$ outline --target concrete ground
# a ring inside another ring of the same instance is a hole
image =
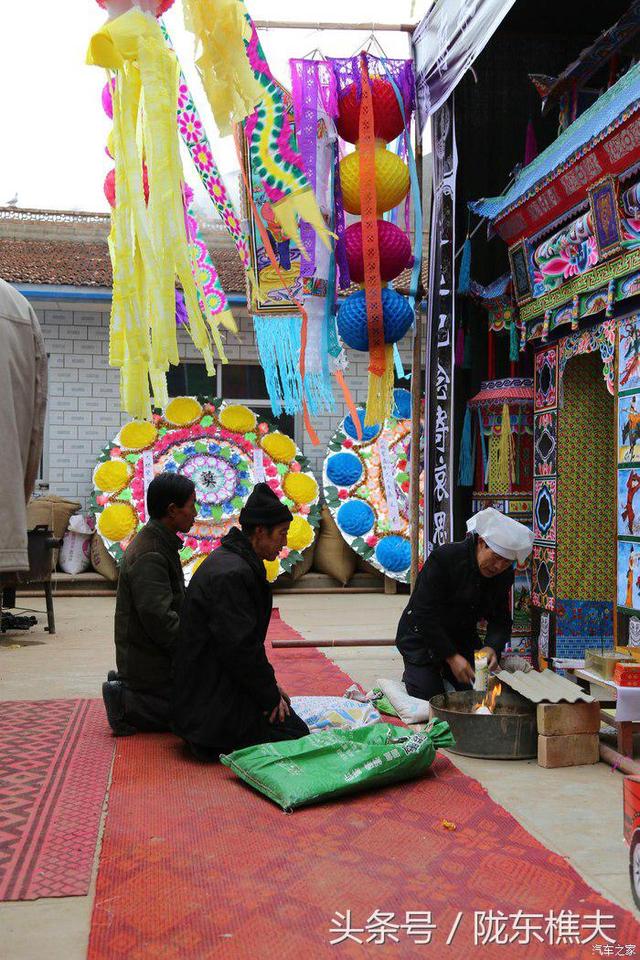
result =
[[[449,755],[454,763],[485,786],[491,796],[547,847],[566,857],[591,886],[621,906],[634,911],[628,879],[628,851],[622,836],[622,776],[603,764],[568,769],[544,770],[533,761],[485,761]],[[57,633],[51,637],[43,630],[44,616],[34,630],[0,636],[0,700],[98,697],[100,683],[113,663],[112,625],[113,597],[76,598],[59,596],[56,600]],[[85,960],[93,895],[93,886],[89,896],[18,903],[0,903],[1,956],[14,960]],[[392,638],[407,597],[376,594],[334,595],[279,595],[275,598],[283,619],[310,639]],[[394,647],[324,648],[324,652],[367,690],[378,677],[400,678],[402,662]],[[18,601],[42,614],[45,601],[26,599]]]

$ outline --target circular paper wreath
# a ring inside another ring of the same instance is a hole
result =
[[[184,537],[180,557],[187,580],[233,525],[237,525],[239,513],[256,482],[264,479],[293,513],[287,544],[277,560],[265,563],[268,580],[273,581],[283,572],[289,572],[302,558],[302,552],[312,544],[319,522],[318,485],[295,442],[247,407],[217,399],[181,397],[171,400],[165,409],[155,411],[151,421],[134,420],[124,425],[112,443],[104,448],[94,471],[92,504],[97,520],[97,528],[111,556],[119,563],[129,542],[147,519],[145,505],[145,481],[163,471],[181,473],[194,481],[197,493],[197,516],[191,531]]]
[[[364,426],[364,408],[357,408],[363,432],[359,441],[351,414],[346,417],[330,441],[323,469],[323,483],[325,500],[342,535],[352,549],[386,575],[402,582],[409,582],[411,558],[409,504],[409,462],[411,427],[411,400],[408,390],[395,389],[392,415],[382,426]],[[422,555],[422,526],[420,532],[420,555]],[[423,500],[421,479],[421,513]],[[387,464],[386,472],[382,467],[385,460]]]

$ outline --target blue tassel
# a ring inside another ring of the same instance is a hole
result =
[[[295,316],[254,316],[254,326],[257,347],[274,416],[279,416],[283,409],[289,414],[294,414],[302,410],[302,384],[299,369],[301,338],[301,317]]]
[[[509,358],[511,362],[517,362],[519,359],[519,339],[517,327],[515,320],[512,317],[510,328],[510,345]]]
[[[461,486],[469,487],[473,486],[473,463],[471,433],[472,429],[471,424],[471,410],[467,407],[464,420],[461,442],[459,463],[458,484]]]
[[[470,287],[471,253],[471,241],[468,234],[463,245],[462,257],[460,267],[458,283],[458,294],[468,294]]]

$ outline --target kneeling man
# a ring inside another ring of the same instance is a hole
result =
[[[188,744],[193,754],[200,760],[216,761],[220,754],[254,744],[299,738],[309,733],[308,728],[291,708],[288,696],[278,684],[264,647],[272,609],[272,595],[263,560],[274,560],[285,545],[292,514],[266,483],[258,483],[240,513],[241,530],[234,528],[224,537],[219,548],[202,563],[189,584],[181,618],[181,627],[174,667],[174,729]]]
[[[427,700],[443,692],[445,679],[457,690],[470,689],[474,679],[474,650],[481,648],[476,624],[483,620],[487,622],[486,641],[489,670],[497,669],[501,655],[511,635],[510,590],[514,580],[514,562],[524,563],[532,550],[533,534],[529,528],[492,508],[486,508],[467,521],[468,536],[464,541],[444,545],[433,550],[418,577],[412,594],[398,625],[396,644],[404,659],[403,680],[410,695]]]

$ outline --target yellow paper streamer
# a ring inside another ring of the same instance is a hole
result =
[[[379,376],[370,372],[368,376],[368,393],[365,414],[365,426],[381,424],[391,415],[393,400],[394,372],[393,344],[385,344],[385,369],[383,374]]]

